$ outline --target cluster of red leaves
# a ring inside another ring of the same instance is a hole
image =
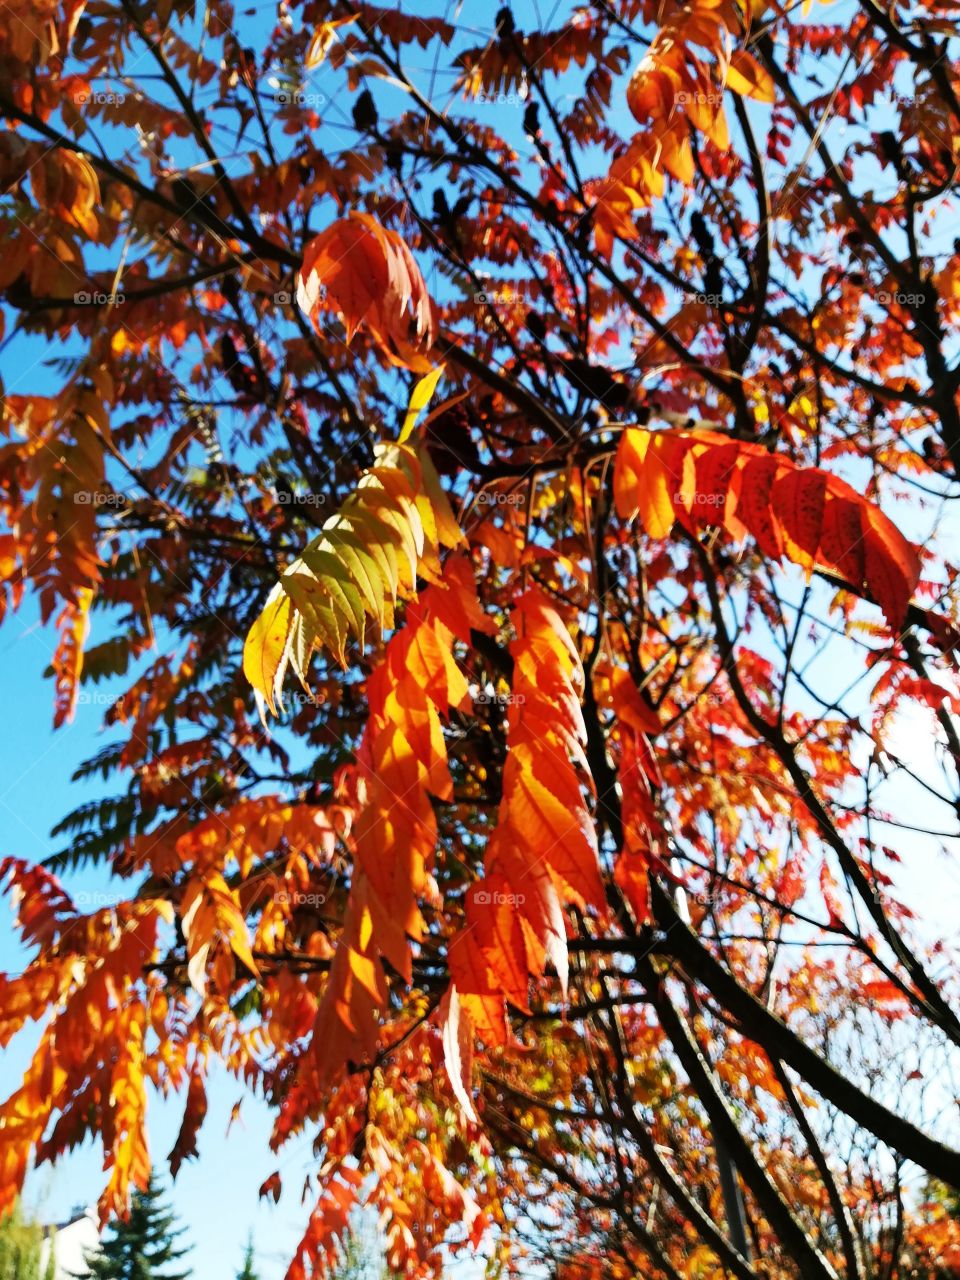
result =
[[[920,563],[917,553],[888,517],[847,483],[819,468],[801,468],[758,445],[736,441],[712,432],[657,432],[634,429],[624,432],[618,451],[614,484],[618,511],[625,520],[638,516],[651,537],[665,538],[677,520],[692,535],[711,525],[720,526],[737,538],[753,535],[762,553],[777,561],[785,557],[809,571],[818,566],[835,573],[854,590],[871,596],[882,608],[891,626],[900,626],[920,576]]]
[[[348,343],[360,325],[366,326],[390,363],[425,373],[433,367],[428,354],[438,335],[437,309],[428,292],[420,270],[407,244],[399,234],[382,226],[374,217],[353,211],[347,218],[336,221],[306,245],[298,283],[298,303],[322,333],[322,311],[332,308],[343,318]]]

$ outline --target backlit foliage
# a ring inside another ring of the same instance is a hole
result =
[[[0,1210],[14,1205],[32,1160],[54,1161],[91,1135],[104,1147],[103,1218],[123,1214],[156,1165],[196,1159],[215,1062],[275,1114],[260,1195],[281,1200],[284,1144],[304,1133],[315,1153],[290,1280],[324,1274],[361,1202],[379,1214],[390,1269],[413,1278],[437,1276],[452,1255],[484,1255],[494,1274],[585,1280],[732,1276],[864,1280],[952,1275],[960,1265],[960,1145],[948,1072],[960,1043],[954,953],[912,914],[937,841],[958,836],[957,583],[948,525],[960,475],[960,244],[955,238],[960,112],[955,11],[950,4],[601,0],[506,6],[308,0],[240,11],[227,2],[16,0],[0,9],[0,280],[5,381],[0,446],[0,609],[37,610],[50,635],[54,725],[88,713],[83,694],[106,688],[105,746],[78,774],[77,806],[54,827],[55,853],[36,866],[5,850],[0,872],[24,946],[23,970],[0,975],[0,1048],[34,1022],[38,1049],[0,1104]],[[183,1124],[169,1157],[150,1144],[150,1098],[182,1096]]]

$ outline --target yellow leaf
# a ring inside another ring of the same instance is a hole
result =
[[[632,520],[639,515],[642,525],[651,537],[664,538],[671,530],[676,515],[671,492],[672,483],[671,476],[657,447],[658,441],[654,434],[641,430],[628,430],[623,435],[617,455],[614,476],[614,495],[618,513],[623,519]]]
[[[404,443],[409,437],[420,414],[429,402],[443,373],[445,365],[441,364],[418,381],[414,387],[410,399],[408,408],[398,440],[399,443]]]
[[[733,53],[727,72],[726,82],[727,88],[740,95],[750,97],[763,102],[774,103],[775,96],[773,80],[767,71],[761,67],[754,57],[744,50],[738,50]]]
[[[235,894],[218,871],[203,877],[195,874],[188,883],[181,905],[181,918],[188,951],[188,975],[192,985],[201,994],[205,994],[207,962],[212,944],[220,938],[227,943],[231,950],[253,975],[258,976],[258,970],[251,951],[247,926]]]
[[[662,538],[667,536],[673,525],[675,516],[670,492],[671,478],[657,449],[652,449],[648,452],[646,465],[641,476],[641,518],[644,526],[651,537]]]
[[[421,448],[418,455],[422,472],[422,482],[424,498],[431,508],[436,521],[437,535],[440,543],[445,546],[452,547],[464,544],[466,540],[455,518],[451,507],[426,448]]]
[[[357,14],[344,18],[332,20],[321,23],[313,34],[304,57],[304,65],[307,70],[312,70],[319,66],[324,61],[340,27],[349,25],[357,21]]]
[[[282,665],[290,627],[291,601],[278,584],[271,593],[266,605],[246,638],[243,656],[243,670],[253,688],[275,714],[274,692],[280,675],[282,679]]]
[[[303,682],[309,657],[318,644],[328,648],[342,664],[345,660],[345,643],[352,634],[363,644],[366,615],[371,617],[381,633],[394,625],[394,607],[398,598],[415,598],[417,578],[436,580],[440,574],[439,548],[461,545],[464,539],[426,450],[399,444],[378,446],[376,465],[365,474],[356,490],[283,575],[246,640],[243,668],[261,703],[274,712],[288,661]],[[421,408],[429,398],[427,388],[420,393]]]

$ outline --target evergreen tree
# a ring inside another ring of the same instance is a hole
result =
[[[251,1233],[248,1240],[245,1252],[243,1266],[241,1272],[237,1275],[237,1280],[260,1280],[253,1266],[254,1258],[253,1238]]]
[[[18,1204],[8,1215],[0,1215],[0,1280],[52,1280],[53,1262],[51,1253],[45,1273],[41,1273],[41,1249],[43,1237],[42,1229],[37,1223],[25,1220]]]
[[[340,1256],[331,1273],[331,1280],[393,1280],[392,1274],[387,1266],[381,1242],[374,1223],[367,1215],[357,1215],[349,1233],[340,1245]]]
[[[176,1241],[183,1233],[183,1228],[172,1229],[175,1220],[172,1211],[162,1203],[163,1191],[152,1177],[147,1191],[133,1193],[130,1214],[126,1221],[118,1220],[111,1224],[98,1252],[88,1254],[86,1280],[188,1280],[191,1272],[177,1270],[176,1265],[188,1250],[177,1247]]]

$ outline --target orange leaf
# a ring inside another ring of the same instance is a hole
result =
[[[94,594],[90,587],[79,589],[76,602],[68,602],[58,620],[61,630],[60,639],[51,663],[56,683],[56,693],[54,729],[73,719],[79,690],[80,675],[83,667],[84,645],[89,629],[89,613]]]
[[[175,1144],[168,1158],[172,1177],[176,1178],[184,1159],[198,1158],[197,1136],[207,1112],[207,1098],[202,1067],[198,1060],[191,1071],[183,1120]]]
[[[620,518],[629,519],[642,510],[646,474],[653,457],[671,478],[668,493],[676,518],[692,531],[709,524],[723,527],[736,537],[751,533],[763,554],[779,560],[783,554],[809,571],[816,565],[840,572],[853,590],[872,597],[882,609],[890,626],[899,627],[919,578],[920,564],[916,551],[884,513],[845,482],[818,467],[801,468],[753,443],[732,441],[713,431],[650,432],[633,428],[624,433],[618,449],[614,477],[614,497]],[[666,519],[657,517],[657,531],[666,528]]]
[[[891,624],[897,626],[902,623],[920,572],[919,558],[913,548],[892,524],[877,510],[867,506],[864,510],[866,525],[864,536],[865,578],[871,593]]]
[[[454,1094],[468,1119],[476,1123],[478,1119],[471,1094],[474,1030],[469,1014],[462,1009],[460,999],[455,984],[451,984],[441,1001],[439,1009],[445,1065]]]
[[[370,215],[352,211],[347,218],[338,220],[307,244],[298,283],[298,302],[322,333],[321,312],[331,305],[341,316],[346,327],[348,343],[360,326],[366,326],[390,363],[427,374],[434,367],[427,354],[437,338],[439,319],[414,256],[398,234],[383,227]]]
[[[484,877],[483,881],[467,893],[466,912],[469,929],[474,933],[490,972],[494,990],[498,990],[518,1009],[528,1013],[527,994],[528,979],[525,947],[520,916],[518,912],[518,898],[523,896],[514,893],[504,876],[493,873]]]
[[[205,994],[207,982],[207,962],[214,944],[221,941],[226,943],[234,954],[255,977],[259,974],[251,951],[247,927],[235,893],[227,884],[220,872],[214,871],[205,875],[195,874],[188,882],[181,905],[181,918],[188,951],[188,973],[191,983],[200,994]]]

